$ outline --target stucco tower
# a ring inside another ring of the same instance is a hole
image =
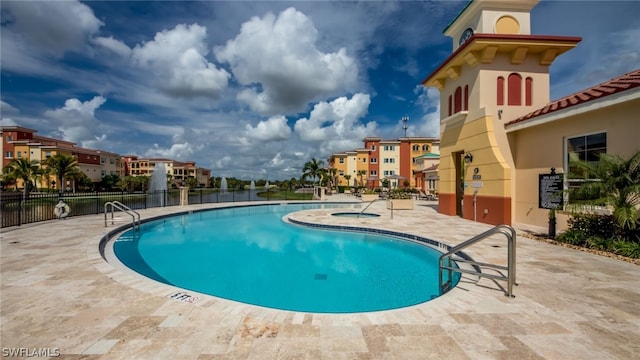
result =
[[[557,56],[575,47],[581,39],[577,37],[532,35],[530,27],[530,11],[537,4],[537,0],[478,0],[470,1],[443,33],[452,38],[453,52],[436,70],[423,81],[423,85],[438,88],[440,92],[441,126],[441,158],[439,174],[439,212],[493,224],[511,224],[512,217],[514,186],[511,180],[514,176],[514,166],[504,126],[507,121],[528,113],[549,103],[549,67]]]

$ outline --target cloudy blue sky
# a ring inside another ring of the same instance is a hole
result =
[[[18,125],[38,130],[39,134],[73,141],[81,146],[124,154],[196,161],[199,166],[210,168],[215,176],[234,176],[246,179],[286,179],[299,176],[304,163],[312,158],[326,159],[331,153],[360,147],[365,136],[396,138],[402,135],[400,117],[410,116],[408,136],[439,136],[438,91],[420,87],[420,82],[451,53],[451,40],[441,33],[467,1],[368,1],[356,2],[304,1],[290,2],[256,1],[155,2],[143,1],[1,1],[1,125]],[[532,12],[533,34],[583,36],[580,46],[557,59],[551,70],[552,100],[640,67],[640,1],[541,1]]]

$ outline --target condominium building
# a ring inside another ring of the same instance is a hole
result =
[[[181,162],[165,158],[140,158],[135,155],[126,155],[122,157],[124,166],[124,172],[125,176],[152,176],[158,165],[163,165],[169,181],[174,183],[178,186],[184,186],[188,178],[195,178],[201,186],[206,186],[211,175],[210,170],[205,168],[197,167],[194,161]]]
[[[72,142],[38,135],[36,130],[19,126],[1,126],[0,131],[2,138],[0,152],[2,156],[2,167],[7,166],[14,158],[24,158],[43,164],[49,158],[58,154],[75,157],[80,171],[93,183],[99,183],[106,175],[114,175],[121,178],[127,175],[138,176],[151,176],[158,162],[163,164],[167,172],[168,177],[178,185],[185,185],[188,178],[196,178],[201,186],[206,186],[211,175],[210,169],[197,167],[194,161],[181,162],[170,159],[160,158],[144,159],[134,155],[121,155],[108,151],[83,148]],[[57,179],[53,173],[41,178],[38,188],[58,188],[62,186],[71,190],[75,190],[76,186],[74,179],[67,179],[67,184],[56,184]],[[18,187],[22,186],[21,180],[18,179]]]
[[[425,154],[439,151],[439,139],[428,137],[404,137],[396,139],[384,139],[377,137],[367,137],[363,141],[365,147],[361,148],[332,154],[328,159],[329,167],[337,170],[338,185],[377,187],[381,187],[383,179],[389,181],[389,186],[400,187],[418,187],[424,182],[415,175],[420,175],[424,163],[418,159]]]
[[[93,182],[100,182],[105,175],[114,175],[121,176],[122,172],[119,154],[101,150],[97,150],[80,147],[72,142],[38,135],[36,130],[19,126],[1,126],[0,131],[2,138],[2,165],[4,169],[14,158],[23,158],[43,164],[48,158],[60,154],[75,157],[80,171]],[[54,174],[41,177],[40,184],[35,184],[39,187],[54,188],[61,186],[71,189],[76,188],[73,179],[68,179],[66,184],[56,184],[56,178]]]

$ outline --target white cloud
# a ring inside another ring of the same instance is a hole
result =
[[[151,148],[144,153],[144,156],[152,158],[157,157],[164,158],[168,158],[176,160],[183,160],[181,161],[189,160],[192,156],[194,154],[202,150],[205,147],[201,144],[192,144],[188,142],[183,143],[176,143],[167,148],[163,148],[156,144]]]
[[[218,97],[222,91],[227,88],[230,75],[227,71],[218,67],[206,59],[208,52],[206,42],[206,28],[197,24],[193,24],[188,26],[181,24],[170,30],[165,30],[156,34],[153,40],[137,46],[132,50],[132,58],[134,65],[144,69],[149,69],[153,72],[156,85],[168,94],[183,97],[201,96],[213,98]]]
[[[97,37],[92,40],[94,44],[98,45],[107,49],[125,58],[129,57],[131,53],[131,49],[123,42],[112,37]]]
[[[420,123],[415,127],[411,127],[409,128],[416,133],[411,134],[411,136],[418,134],[422,136],[440,137],[440,95],[438,90],[432,87],[426,88],[421,85],[417,85],[413,92],[419,94],[416,103],[423,111],[423,115],[420,120]]]
[[[239,83],[251,87],[239,93],[238,100],[248,104],[251,109],[262,114],[289,113],[304,110],[309,102],[330,96],[334,96],[354,88],[358,77],[358,69],[356,63],[346,52],[344,48],[332,53],[324,53],[316,47],[318,32],[309,17],[293,8],[288,8],[276,16],[270,13],[261,18],[254,17],[242,25],[240,33],[233,39],[228,41],[225,46],[213,49],[218,61],[229,63],[235,78]]]
[[[262,141],[280,141],[287,140],[291,134],[291,130],[288,125],[286,117],[281,115],[279,116],[274,116],[265,121],[261,121],[254,127],[250,125],[246,125],[246,136],[252,139]]]
[[[1,100],[0,101],[0,114],[4,115],[5,114],[9,113],[10,114],[14,114],[19,113],[19,110],[14,107],[11,105]]]
[[[100,20],[95,17],[90,7],[77,1],[5,1],[2,5],[2,14],[3,32],[8,31],[17,37],[3,37],[3,41],[10,39],[14,41],[26,41],[39,50],[48,52],[57,56],[61,56],[68,51],[79,51],[83,49],[87,39],[93,36],[103,24]]]
[[[374,121],[363,125],[359,120],[367,115],[370,98],[368,94],[356,93],[351,99],[340,97],[330,102],[321,102],[315,105],[308,118],[302,118],[296,121],[294,129],[302,141],[318,144],[321,153],[328,153],[360,146],[364,137],[376,135],[377,126]]]
[[[97,139],[107,139],[103,134],[97,135],[101,127],[100,122],[95,117],[95,112],[100,106],[106,102],[106,98],[96,95],[93,99],[83,102],[75,98],[67,99],[63,107],[58,109],[45,111],[44,116],[50,119],[56,123],[58,131],[60,131],[64,140],[71,141],[87,147],[95,147],[99,145]]]

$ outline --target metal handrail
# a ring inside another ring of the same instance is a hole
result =
[[[452,248],[446,253],[440,256],[439,261],[439,285],[441,294],[447,291],[451,288],[452,280],[452,272],[465,273],[507,282],[507,288],[506,295],[513,298],[513,285],[517,285],[516,280],[516,231],[510,226],[502,224],[475,236]],[[503,234],[507,239],[508,244],[507,261],[507,266],[502,266],[462,259],[455,261],[459,262],[472,264],[478,270],[466,270],[451,266],[451,257],[460,251],[495,234]],[[501,275],[486,274],[481,272],[481,267],[487,267],[496,270],[506,270],[508,275],[499,274]],[[443,285],[443,270],[447,270],[449,276],[447,282]],[[444,265],[444,259],[449,259],[448,266]]]
[[[105,227],[109,226],[108,225],[107,214],[109,204],[111,207],[111,224],[114,225],[114,207],[124,212],[132,217],[133,229],[139,228],[140,220],[140,215],[139,213],[118,201],[113,201],[111,202],[106,202],[104,205],[104,209]],[[136,218],[137,215],[137,220]]]
[[[362,210],[360,212],[357,216],[358,219],[370,205],[371,206],[374,202],[381,200],[379,199],[375,199],[371,201],[370,201],[368,205]]]

